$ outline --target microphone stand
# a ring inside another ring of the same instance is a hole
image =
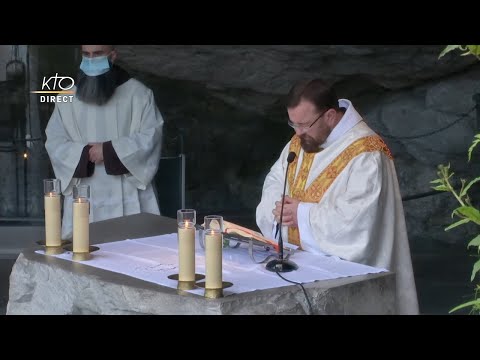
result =
[[[287,169],[286,169],[284,185],[280,218],[280,222],[277,224],[279,232],[279,242],[278,240],[279,248],[279,255],[278,259],[270,260],[266,265],[266,269],[273,272],[290,272],[298,269],[298,265],[293,262],[289,260],[284,259],[284,253],[282,233],[283,212],[285,199],[286,188],[287,180],[289,165],[293,161],[295,157],[295,153],[290,153],[287,160]]]

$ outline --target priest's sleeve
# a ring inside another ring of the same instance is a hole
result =
[[[45,131],[47,138],[45,146],[51,162],[56,178],[60,179],[62,192],[68,194],[71,187],[73,178],[77,177],[83,177],[93,173],[93,167],[88,162],[88,144],[84,142],[73,141],[70,135],[66,130],[64,120],[57,104],[50,118]]]
[[[274,238],[273,234],[275,221],[274,220],[274,216],[272,212],[275,208],[275,202],[280,201],[283,191],[283,186],[285,177],[286,165],[287,164],[286,160],[290,143],[288,143],[283,150],[278,160],[274,164],[267,175],[265,179],[262,191],[261,201],[260,202],[256,209],[256,221],[260,230],[264,236],[270,239]],[[288,171],[296,171],[292,167]]]
[[[120,160],[113,146],[111,141],[103,142],[102,146],[103,156],[104,160],[105,170],[108,175],[121,175],[126,174],[130,171],[126,168]]]
[[[139,122],[134,119],[133,123],[138,123],[137,127],[131,130],[130,135],[111,140],[111,145],[121,165],[117,173],[125,173],[123,167],[129,171],[124,175],[128,181],[132,182],[138,189],[145,190],[152,180],[157,171],[161,153],[163,124],[164,120],[155,102],[154,96],[152,91],[148,90],[142,100],[140,108],[136,110],[132,116],[140,116]]]
[[[94,172],[95,165],[96,164],[90,161],[89,160],[89,151],[91,147],[91,145],[86,145],[83,149],[80,159],[73,175],[73,177],[78,178],[83,178],[92,176]]]
[[[301,245],[305,250],[313,252],[317,251],[335,255],[350,261],[386,268],[390,268],[392,257],[393,244],[396,234],[396,217],[401,215],[396,213],[396,202],[401,200],[396,196],[397,184],[395,174],[391,172],[392,161],[379,152],[363,153],[353,159],[337,178],[318,203],[300,203],[297,215],[299,222]]]

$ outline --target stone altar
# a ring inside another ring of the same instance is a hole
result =
[[[225,314],[254,314],[258,315],[281,314],[307,314],[309,310],[303,291],[298,285],[288,284],[284,287],[230,295],[220,299],[209,299],[193,294],[178,294],[177,290],[121,274],[53,257],[35,253],[37,246],[23,251],[17,259],[10,277],[9,301],[7,307],[7,315],[22,314],[116,314],[120,315],[135,314],[200,314],[204,315]],[[304,285],[310,299],[314,313],[319,315],[342,314],[395,314],[395,277],[393,273],[380,273],[330,280],[313,282]],[[176,220],[151,214],[138,214],[120,218],[112,219],[91,224],[90,232],[91,245],[115,241],[176,232]],[[40,239],[31,239],[32,246]]]

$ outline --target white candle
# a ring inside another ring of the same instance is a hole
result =
[[[205,255],[206,259],[205,288],[210,289],[217,289],[222,288],[222,235],[220,231],[207,230],[205,234]]]
[[[89,252],[89,201],[80,198],[73,201],[73,252],[78,253],[85,253]]]
[[[44,196],[45,222],[45,226],[46,246],[61,246],[61,218],[60,195],[53,193],[49,193]]]
[[[193,223],[187,221],[183,224],[180,224],[178,228],[178,240],[179,262],[179,281],[195,281],[195,229]]]

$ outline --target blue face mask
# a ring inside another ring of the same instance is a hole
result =
[[[110,64],[108,60],[108,56],[104,56],[94,57],[91,58],[83,56],[82,61],[80,65],[80,69],[88,76],[98,76],[104,74],[110,70]]]

